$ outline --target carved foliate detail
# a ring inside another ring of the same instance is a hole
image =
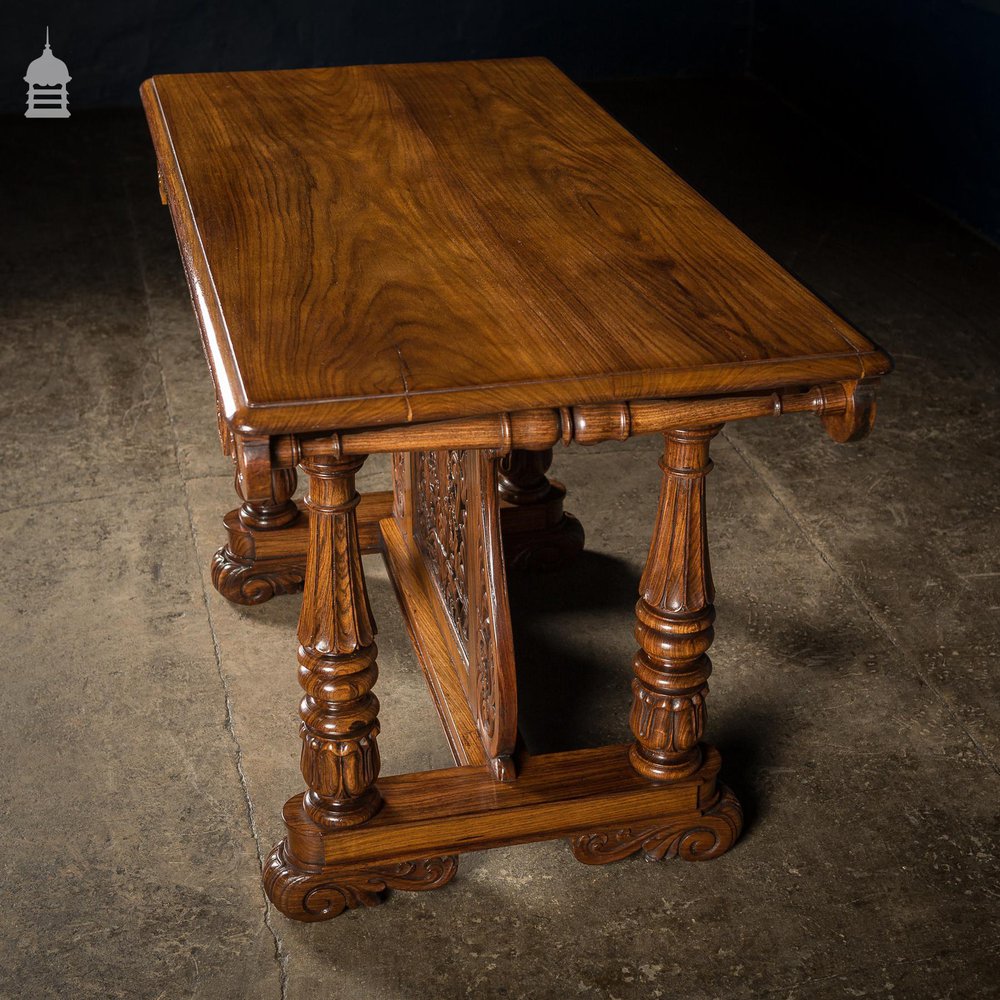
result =
[[[304,722],[299,730],[302,739],[301,768],[307,784],[320,800],[325,799],[340,801],[355,800],[362,796],[377,778],[380,768],[380,759],[376,738],[380,729],[375,720],[362,736],[352,731],[350,739],[334,740],[316,736]]]
[[[743,824],[742,811],[738,801],[730,790],[721,785],[719,801],[703,815],[673,818],[668,820],[581,833],[571,839],[570,844],[575,857],[580,861],[589,864],[605,864],[619,860],[641,851],[648,860],[655,861],[678,857],[687,861],[711,860],[726,852],[738,838]]]
[[[669,754],[684,754],[697,746],[704,732],[705,724],[705,700],[708,693],[708,685],[689,695],[659,696],[645,687],[637,678],[632,685],[633,701],[630,725],[637,739],[646,747]]]
[[[499,522],[499,495],[497,487],[497,457],[493,451],[470,452],[470,462],[475,462],[475,481],[478,500],[476,512],[476,548],[473,577],[478,583],[474,605],[476,642],[470,656],[471,680],[475,703],[473,707],[484,746],[491,759],[494,773],[498,780],[512,780],[516,773],[511,757],[516,743],[516,682],[509,608]]]
[[[334,918],[349,909],[380,904],[386,890],[426,891],[442,887],[452,880],[458,869],[458,856],[451,855],[356,869],[318,868],[299,867],[288,855],[285,845],[281,843],[273,850],[264,867],[264,886],[269,899],[285,916],[302,921],[320,921]]]
[[[496,453],[491,450],[474,451],[455,450],[412,453],[414,492],[412,500],[413,533],[454,627],[467,671],[467,698],[495,774],[503,781],[513,777],[513,765],[499,759],[511,756],[516,740],[516,687],[506,585],[500,536]]]
[[[264,561],[243,562],[227,547],[223,547],[214,554],[211,565],[211,579],[216,590],[229,601],[242,605],[255,605],[263,603],[280,594],[292,594],[302,589],[305,574],[304,567],[285,563],[268,564]]]
[[[669,430],[665,435],[665,452],[661,463],[663,479],[653,536],[640,585],[640,599],[636,607],[635,635],[639,645],[633,664],[633,699],[630,724],[636,739],[629,756],[637,772],[657,781],[683,778],[698,769],[701,759],[699,744],[705,729],[705,701],[712,664],[706,653],[713,639],[714,597],[708,546],[705,505],[705,477],[712,468],[707,452],[718,427],[693,430]]]
[[[461,450],[414,452],[415,482],[413,502],[414,534],[443,597],[450,616],[460,637],[467,646],[470,639],[467,567],[468,500],[465,470],[465,452]]]
[[[477,603],[477,646],[475,658],[476,686],[478,701],[477,719],[480,728],[487,741],[491,741],[495,735],[497,710],[495,675],[496,668],[495,655],[495,642],[491,609],[492,602],[488,581],[488,573],[480,573],[480,594]],[[485,566],[487,557],[483,539],[481,534],[478,540],[478,566]]]
[[[364,579],[355,511],[360,498],[354,487],[355,474],[364,459],[312,460],[302,465],[311,478],[306,504],[310,511],[310,533],[303,603],[299,623],[299,682],[305,694],[300,704],[301,769],[308,788],[303,801],[305,810],[314,822],[326,828],[354,825],[367,821],[382,803],[374,784],[379,772],[377,699],[371,691],[377,677],[375,632]]]
[[[396,518],[403,518],[406,513],[406,498],[408,491],[408,483],[407,454],[403,452],[392,452],[393,513]]]

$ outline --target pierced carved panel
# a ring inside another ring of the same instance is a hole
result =
[[[490,451],[452,450],[412,453],[411,462],[413,472],[411,505],[414,537],[440,593],[442,603],[457,635],[467,671],[466,695],[484,747],[499,778],[507,780],[514,775],[509,759],[516,740],[516,686],[512,636],[500,538],[496,456]]]
[[[469,642],[469,597],[467,577],[467,556],[468,504],[464,450],[414,452],[414,491],[413,504],[414,534],[443,598],[451,620],[466,649]]]

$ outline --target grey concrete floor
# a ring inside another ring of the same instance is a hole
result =
[[[298,787],[293,596],[250,610],[229,606],[211,588],[206,567],[233,499],[230,467],[218,450],[211,392],[166,211],[159,206],[147,135],[138,113],[78,115],[67,121],[2,122],[0,538],[0,754],[0,996],[7,998],[525,998],[998,997],[1000,742],[998,505],[1000,252],[898,192],[755,87],[677,83],[659,87],[599,87],[596,95],[763,246],[893,355],[899,368],[884,386],[876,435],[856,447],[834,447],[811,417],[731,425],[718,440],[710,485],[711,533],[719,612],[709,728],[749,820],[742,842],[718,862],[580,866],[559,842],[464,856],[455,883],[438,893],[394,895],[387,905],[309,927],[288,921],[264,904],[259,862],[280,834],[280,805]],[[656,440],[557,452],[556,467],[588,532],[588,552],[569,574],[513,581],[526,741],[537,750],[625,738],[632,602],[657,496]],[[378,560],[365,560],[378,623],[385,772],[447,766],[448,753]],[[372,460],[363,485],[384,486],[385,465]]]

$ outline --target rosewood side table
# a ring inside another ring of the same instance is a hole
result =
[[[803,288],[544,59],[158,76],[141,87],[165,201],[169,206],[216,390],[223,447],[235,459],[241,506],[224,517],[229,540],[213,559],[212,581],[229,600],[250,605],[303,588],[298,635],[302,792],[284,806],[287,835],[265,862],[268,897],[288,917],[317,921],[378,900],[383,889],[431,890],[453,878],[459,852],[564,837],[583,863],[607,863],[642,850],[649,858],[713,859],[731,847],[742,829],[739,802],[719,780],[720,754],[702,741],[714,614],[704,503],[710,441],[725,421],[800,412],[815,412],[836,442],[858,439],[872,427],[877,379],[890,370],[890,359]],[[531,757],[517,744],[516,681],[504,564],[542,565],[570,557],[583,546],[583,528],[563,510],[564,489],[546,476],[556,442],[585,444],[662,433],[662,490],[636,609],[630,743]],[[376,644],[361,556],[381,552],[456,761],[456,768],[379,778]],[[354,478],[369,453],[392,453],[393,491],[358,496]],[[310,480],[303,506],[293,500],[299,466]]]

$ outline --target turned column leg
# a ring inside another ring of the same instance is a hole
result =
[[[212,563],[212,583],[222,595],[234,603],[249,605],[263,603],[278,594],[293,593],[302,588],[304,569],[301,558],[289,557],[277,541],[274,545],[262,544],[270,534],[277,540],[282,529],[290,528],[298,523],[302,515],[292,496],[298,484],[295,469],[276,469],[270,473],[270,492],[262,496],[250,496],[240,471],[236,473],[235,488],[243,503],[237,510],[230,511],[223,519],[227,532],[227,543],[215,553]]]
[[[377,744],[379,703],[372,690],[377,677],[375,631],[363,573],[356,509],[360,501],[354,478],[364,458],[330,459],[302,463],[310,482],[305,504],[310,515],[303,601],[298,628],[298,678],[305,695],[300,702],[301,770],[308,790],[286,803],[284,813],[288,836],[272,850],[264,866],[264,888],[270,900],[284,915],[307,922],[332,918],[350,908],[379,904],[386,889],[429,890],[448,884],[457,870],[457,857],[449,855],[389,863],[345,866],[327,861],[338,852],[324,850],[324,840],[346,836],[377,814],[383,803],[375,783],[381,766]]]
[[[673,780],[697,772],[702,760],[700,742],[705,726],[705,702],[712,665],[707,653],[713,639],[714,595],[709,556],[705,510],[705,478],[712,466],[708,446],[720,427],[693,430],[669,430],[665,435],[665,452],[661,462],[663,477],[656,522],[640,586],[635,633],[639,647],[633,662],[633,700],[630,723],[635,739],[629,756],[636,771],[652,780]]]
[[[603,864],[642,851],[650,861],[679,856],[686,860],[710,860],[728,851],[742,829],[742,813],[735,795],[717,780],[719,755],[714,752],[706,759],[701,741],[705,725],[705,704],[711,665],[707,652],[713,639],[714,601],[705,516],[705,478],[711,468],[708,446],[720,427],[666,431],[662,483],[654,531],[640,586],[635,633],[639,646],[634,659],[630,724],[635,740],[627,753],[633,769],[644,778],[693,790],[697,807],[628,826],[583,831],[569,841],[576,857],[587,864]]]
[[[561,483],[549,479],[546,474],[552,462],[552,449],[537,451],[514,449],[500,460],[497,476],[499,495],[504,504],[501,510],[501,520],[505,561],[508,566],[539,568],[553,568],[577,556],[584,546],[584,531],[580,521],[562,509],[567,490]]]
[[[377,677],[375,634],[362,567],[356,515],[359,498],[354,478],[364,459],[311,461],[302,465],[310,478],[306,506],[310,513],[309,538],[304,594],[298,629],[299,681],[305,693],[299,708],[302,741],[301,769],[308,788],[303,803],[308,816],[321,828],[334,828],[361,824],[377,812],[382,803],[374,783],[379,771],[377,700],[371,689]]]
[[[546,474],[552,463],[553,457],[553,449],[549,448],[538,451],[515,449],[500,459],[497,476],[499,491],[502,499],[514,505],[534,504],[546,499],[550,494],[552,485]]]

